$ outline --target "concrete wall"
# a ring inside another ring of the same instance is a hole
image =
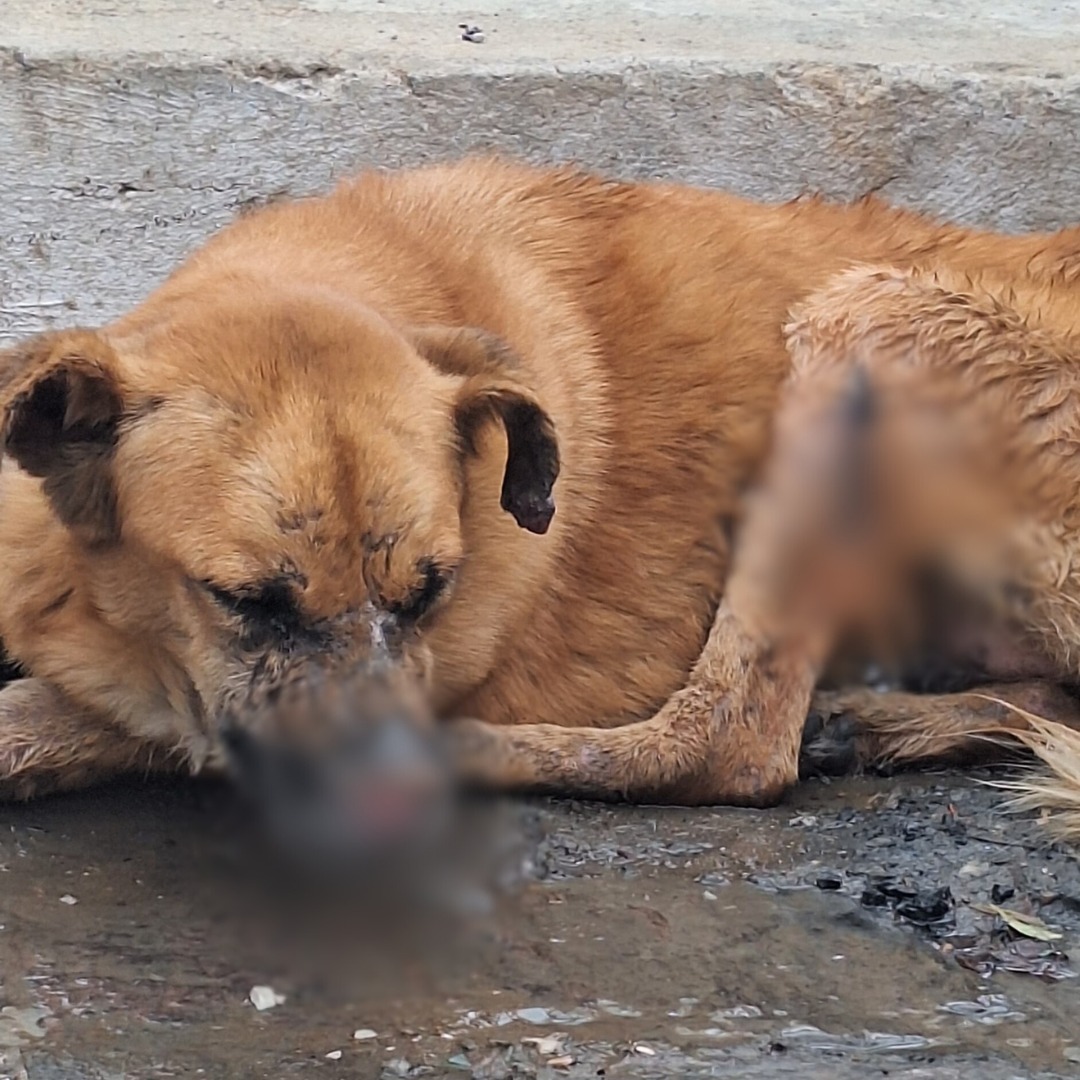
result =
[[[0,342],[58,323],[101,322],[137,299],[187,250],[246,205],[283,193],[319,190],[359,166],[412,164],[477,149],[499,148],[538,161],[573,159],[624,176],[674,178],[726,187],[761,198],[786,198],[812,188],[845,199],[870,191],[956,219],[1011,229],[1056,227],[1080,219],[1080,4],[910,0],[901,13],[881,14],[878,0],[807,5],[793,1],[749,3],[513,1],[485,11],[409,0],[169,0],[0,0]],[[461,40],[460,21],[483,29],[482,44]]]

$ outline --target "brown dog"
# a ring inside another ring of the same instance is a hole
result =
[[[817,716],[810,758],[852,743],[863,761],[930,756],[971,745],[970,731],[1008,720],[1009,710],[978,698],[824,692],[812,697],[849,621],[883,599],[858,574],[937,549],[964,552],[994,529],[996,637],[955,657],[1025,706],[1072,717],[1072,701],[1050,685],[1075,679],[1080,638],[1080,456],[1080,231],[1014,238],[946,227],[869,199],[848,207],[807,200],[771,207],[687,187],[610,182],[577,172],[474,160],[396,174],[366,174],[327,197],[267,208],[223,230],[134,311],[104,329],[50,332],[0,357],[7,458],[0,476],[0,637],[29,677],[0,692],[0,777],[8,795],[74,787],[119,770],[177,763],[196,769],[231,759],[251,776],[289,771],[283,753],[316,746],[326,760],[382,716],[425,712],[416,687],[451,726],[464,775],[496,788],[681,803],[771,804],[797,779],[804,719]],[[280,705],[280,685],[318,688],[309,708]]]

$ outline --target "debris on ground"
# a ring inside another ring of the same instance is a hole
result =
[[[986,1026],[994,1026],[1006,1022],[1023,1022],[1028,1018],[1025,1014],[1014,1009],[1006,996],[1002,994],[984,994],[971,1001],[956,1001],[948,1002],[939,1007],[940,1011],[958,1016]]]
[[[997,904],[971,904],[973,909],[982,913],[996,915],[1013,930],[1023,936],[1042,941],[1060,940],[1063,936],[1060,932],[1051,929],[1037,916],[1016,911],[1002,907]]]
[[[866,1031],[858,1035],[834,1035],[812,1025],[794,1025],[781,1031],[776,1046],[782,1049],[796,1043],[808,1049],[829,1052],[838,1052],[855,1050],[886,1053],[905,1052],[928,1049],[936,1045],[936,1040],[918,1034],[897,1034]]]
[[[959,965],[972,971],[985,978],[998,971],[1033,975],[1048,981],[1055,981],[1077,977],[1077,972],[1068,965],[1069,956],[1048,943],[1024,937],[1011,938],[999,932],[973,939],[965,936],[942,943],[942,954],[954,958]]]
[[[519,1040],[523,1045],[532,1046],[540,1055],[547,1057],[560,1055],[565,1052],[565,1035],[556,1034],[551,1036],[535,1037],[526,1037]]]
[[[889,907],[897,920],[909,923],[941,937],[953,928],[955,921],[953,914],[955,904],[951,889],[947,886],[929,887],[918,885],[908,880],[875,875],[869,877],[861,897],[861,903],[866,907]]]
[[[271,986],[257,985],[251,988],[248,997],[251,1004],[259,1011],[264,1011],[285,1003],[286,998],[275,991]]]

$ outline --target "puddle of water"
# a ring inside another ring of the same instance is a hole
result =
[[[0,1076],[16,1076],[20,1057],[34,1080],[51,1077],[284,1076],[320,1069],[335,1075],[594,1076],[602,1066],[609,1076],[862,1076],[873,1065],[901,1076],[934,1060],[934,1076],[1064,1075],[1074,1054],[1080,987],[1005,974],[988,981],[943,959],[925,937],[858,903],[859,875],[907,872],[981,897],[998,879],[1080,893],[1080,875],[1064,856],[1031,847],[1022,828],[991,816],[989,794],[951,779],[952,787],[860,785],[806,788],[796,806],[768,813],[533,805],[548,834],[534,853],[538,876],[440,971],[438,984],[389,980],[396,953],[354,968],[356,994],[343,996],[293,974],[254,944],[249,898],[229,875],[232,800],[218,788],[133,785],[0,811],[0,1050]],[[993,829],[993,843],[942,831],[942,807],[958,807],[974,833]],[[270,985],[285,1001],[259,1012],[248,1000],[253,986]],[[1080,905],[1063,943],[1080,942]],[[308,938],[296,934],[293,951],[307,949]],[[346,943],[333,931],[329,951]]]

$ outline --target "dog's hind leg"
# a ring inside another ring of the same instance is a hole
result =
[[[1041,681],[981,685],[967,692],[935,695],[873,690],[866,688],[815,693],[802,740],[800,775],[837,775],[927,766],[990,764],[1016,759],[1019,744],[1009,734],[1031,732],[1027,714],[1080,732],[1080,699],[1055,684]]]
[[[173,771],[182,767],[182,763],[159,747],[135,739],[71,702],[58,688],[43,680],[28,677],[9,684],[0,691],[0,800],[23,800],[49,793],[76,790],[127,772]]]

